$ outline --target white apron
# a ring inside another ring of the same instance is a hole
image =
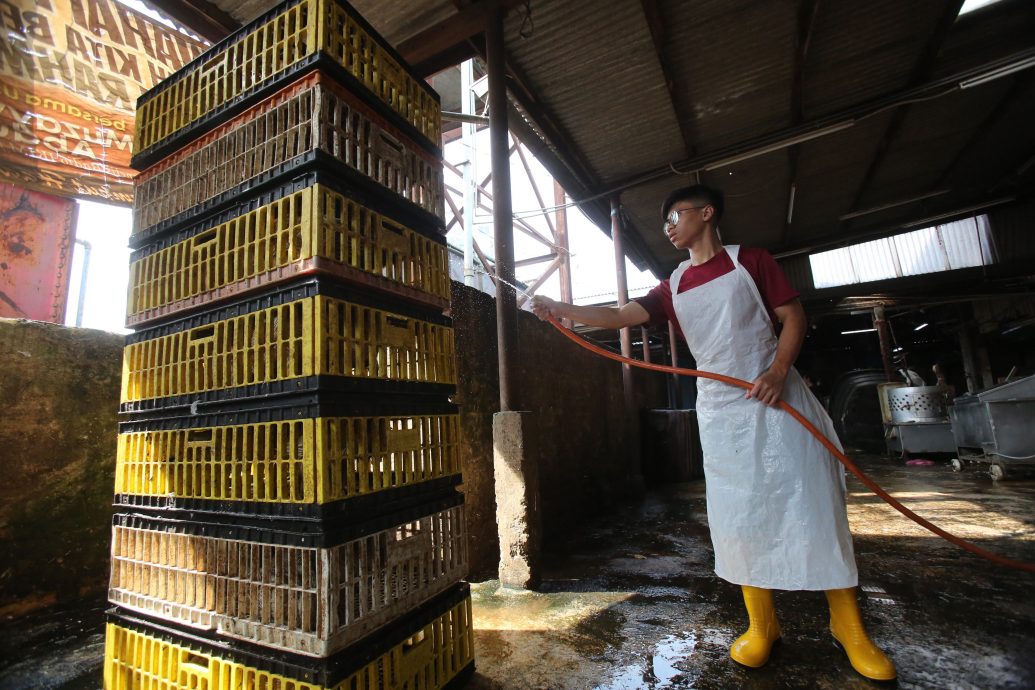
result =
[[[697,409],[704,463],[709,525],[714,548],[716,575],[732,583],[770,589],[799,590],[830,590],[857,586],[857,573],[846,513],[844,473],[841,464],[789,414],[753,399],[744,399],[745,391],[718,381],[698,379]],[[752,382],[769,367],[775,357],[777,337],[754,280],[738,260],[739,246],[725,247],[735,270],[678,295],[678,285],[691,261],[681,263],[670,279],[675,314],[700,370],[728,375]],[[796,408],[840,448],[831,420],[794,368],[790,369],[781,398]]]

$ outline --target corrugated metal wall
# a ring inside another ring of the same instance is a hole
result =
[[[1028,202],[994,209],[989,212],[989,218],[999,260],[1005,262],[1035,257],[1035,202]]]
[[[779,260],[779,264],[786,274],[792,285],[799,293],[804,294],[814,292],[814,285],[810,262],[809,263],[808,254],[801,254]]]
[[[993,260],[997,262],[1010,263],[1035,258],[1035,201],[992,209],[987,215],[995,246]],[[946,224],[948,228],[967,230],[961,233],[946,233],[943,260],[949,263],[949,269],[972,264],[968,258],[976,254],[982,257],[981,263],[985,262],[993,250],[982,241],[978,233],[969,231],[977,221],[969,219]],[[937,238],[911,234],[881,241],[896,244],[900,261],[911,264],[902,268],[905,274],[944,270],[946,266],[925,265],[935,257],[933,253],[922,251],[924,247],[939,243]],[[817,292],[808,254],[802,254],[782,259],[779,262],[795,289],[804,295]],[[851,267],[847,265],[842,270],[851,271]],[[932,227],[928,232],[935,233]]]

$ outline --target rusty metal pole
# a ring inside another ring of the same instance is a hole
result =
[[[886,380],[890,382],[894,380],[894,371],[892,363],[890,343],[890,333],[883,306],[877,306],[873,308],[873,323],[878,333],[881,356]]]
[[[649,333],[647,327],[640,327],[642,345],[643,361],[646,363],[651,363]]]
[[[676,330],[673,323],[669,321],[668,326],[670,357],[670,362],[672,367],[678,367],[677,336]],[[672,402],[671,407],[675,409],[682,403],[681,386],[681,377],[677,374],[672,374]]]
[[[502,282],[497,284],[497,333],[499,356],[499,378],[501,411],[518,410],[516,384],[517,322],[516,296],[512,285],[515,281],[514,250],[510,166],[503,27],[504,11],[497,3],[488,10],[486,26],[486,46],[490,132],[496,272]]]
[[[620,206],[618,197],[611,197],[611,220],[612,238],[614,250],[617,288],[617,303],[620,308],[628,303],[628,292],[623,243],[623,234],[620,215]],[[623,380],[625,397],[628,408],[628,412],[632,413],[632,405],[633,395],[631,366],[623,363]],[[620,330],[620,344],[621,354],[625,357],[631,357],[631,331],[628,327]]]
[[[640,450],[640,421],[635,398],[635,391],[631,365],[622,364],[624,409],[628,420],[627,435],[624,441],[626,456],[630,459],[628,481],[639,491],[643,490],[642,460]],[[628,292],[619,198],[615,196],[611,200],[612,241],[614,246],[618,303],[619,307],[628,303]],[[632,357],[631,329],[627,327],[620,331],[621,354],[625,357]]]
[[[614,250],[617,288],[617,303],[620,308],[628,303],[628,293],[622,230],[620,216],[620,207],[618,197],[611,197],[611,220],[612,238]],[[631,334],[629,328],[623,328],[620,335],[621,353],[624,357],[631,357]]]

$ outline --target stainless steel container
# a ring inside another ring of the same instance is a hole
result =
[[[954,435],[957,447],[961,449],[977,449],[997,461],[1005,463],[1018,462],[1035,463],[1035,376],[1030,376],[971,395],[966,395],[956,399],[951,409]]]
[[[950,392],[948,388],[936,386],[909,386],[911,387],[892,388],[887,390],[888,405],[890,409],[891,421],[894,424],[927,423],[946,420],[948,416],[947,411]]]

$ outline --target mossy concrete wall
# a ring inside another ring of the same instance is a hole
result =
[[[625,413],[621,366],[591,353],[566,339],[552,325],[540,321],[527,311],[519,313],[517,392],[520,409],[532,412],[539,435],[539,478],[543,541],[548,550],[562,546],[569,526],[641,492],[639,449],[639,415]],[[495,519],[492,418],[499,405],[495,302],[490,296],[459,284],[453,283],[452,317],[456,334],[459,378],[456,401],[460,404],[464,485],[466,496],[472,580],[495,579],[499,560],[499,544]],[[667,403],[664,375],[634,370],[637,409],[665,407]]]
[[[0,319],[0,456],[4,473],[0,491],[0,614],[21,612],[38,605],[71,598],[106,587],[123,338],[113,334],[33,322]],[[638,416],[624,413],[621,367],[583,350],[525,311],[519,318],[518,389],[522,408],[533,413],[535,428],[539,429],[541,505],[544,544],[548,549],[562,543],[569,525],[639,491]],[[492,417],[499,409],[495,301],[483,293],[454,283],[452,308],[458,356],[461,444],[473,580],[495,579],[499,560],[493,468]],[[665,406],[664,381],[662,375],[635,372],[640,408]]]
[[[11,614],[55,601],[72,600],[89,591],[104,588],[107,583],[111,513],[123,337],[111,333],[22,320],[0,319],[0,456],[3,465],[0,492],[0,612]]]

